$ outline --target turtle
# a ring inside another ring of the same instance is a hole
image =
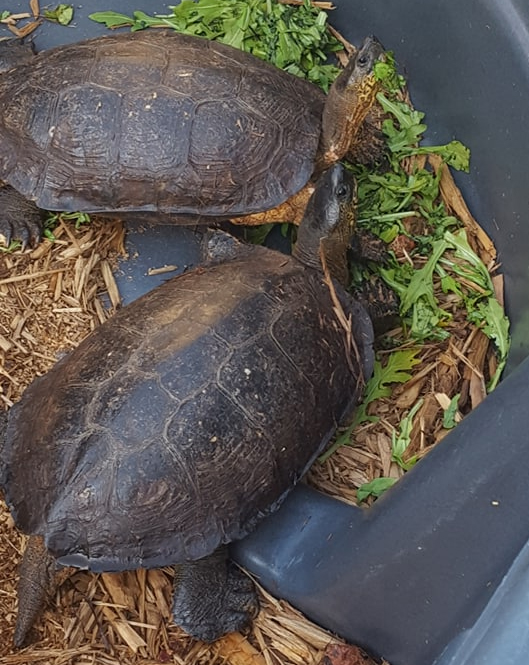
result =
[[[374,102],[379,85],[374,74],[374,64],[384,56],[383,46],[371,35],[354,54],[326,96],[317,86],[231,46],[168,30],[146,31],[129,34],[116,34],[61,46],[33,55],[7,44],[0,53],[0,64],[18,63],[0,74],[0,180],[6,184],[0,191],[0,231],[7,241],[16,236],[25,244],[36,243],[42,231],[41,210],[74,211],[192,224],[219,219],[234,219],[249,224],[252,214],[269,210],[297,195],[313,176],[355,150],[355,141]],[[303,211],[308,195],[293,206]],[[364,152],[370,141],[362,131]]]
[[[293,253],[289,256],[263,246],[244,244],[219,229],[207,231],[208,261],[171,279],[119,310],[41,377],[36,378],[10,410],[4,440],[0,445],[0,486],[18,529],[31,536],[20,569],[18,620],[14,638],[17,646],[23,645],[61,566],[75,566],[100,571],[176,566],[173,620],[192,636],[209,641],[248,624],[258,605],[252,583],[229,559],[228,544],[242,538],[279,506],[355,407],[374,362],[372,322],[364,307],[347,293],[347,249],[355,218],[355,180],[339,162],[323,172],[309,201]]]

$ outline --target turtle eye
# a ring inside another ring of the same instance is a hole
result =
[[[342,184],[337,187],[336,194],[338,198],[338,199],[343,200],[347,199],[349,197],[350,191],[349,193],[349,188],[346,184]]]
[[[357,63],[361,66],[365,66],[368,62],[368,59],[366,55],[362,55],[357,59]]]

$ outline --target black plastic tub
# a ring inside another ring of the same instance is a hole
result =
[[[512,323],[512,348],[505,379],[496,391],[369,511],[353,508],[302,486],[295,490],[280,510],[247,539],[234,547],[234,556],[257,575],[274,594],[286,598],[314,620],[395,665],[527,665],[529,659],[529,361],[525,360],[529,345],[529,7],[525,0],[334,0],[338,6],[331,20],[353,43],[373,32],[394,52],[409,81],[415,106],[427,112],[428,141],[435,144],[457,138],[471,147],[471,174],[456,177],[472,211],[495,240],[505,277],[507,310]],[[76,28],[42,25],[34,37],[38,49],[103,33],[105,29],[85,19],[90,11],[109,9],[130,13],[137,4],[123,0],[94,0],[76,8]],[[195,241],[189,232],[173,229],[157,233],[184,234],[186,241],[137,246],[147,261],[188,264],[196,260]],[[166,11],[164,1],[137,2],[145,11]],[[11,11],[27,10],[27,1],[10,2]],[[173,248],[170,258],[157,256],[160,246]],[[131,267],[136,277],[123,282],[137,283],[143,269]]]

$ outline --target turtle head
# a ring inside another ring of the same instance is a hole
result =
[[[384,48],[378,39],[374,36],[368,36],[364,40],[360,48],[351,57],[347,65],[332,85],[343,93],[355,98],[359,104],[369,106],[373,103],[374,96],[378,90],[378,86],[374,74],[374,65],[383,57],[385,52]]]
[[[375,76],[374,68],[376,63],[384,58],[384,48],[375,36],[368,36],[360,48],[351,57],[347,65],[331,86],[325,105],[322,118],[322,130],[316,167],[321,170],[344,157],[352,148],[366,118],[376,101],[376,96],[381,87]]]
[[[297,243],[293,252],[294,256],[303,263],[322,271],[322,255],[331,276],[345,285],[348,279],[347,258],[347,251],[355,225],[356,191],[356,183],[354,177],[338,162],[325,171],[319,178],[307,205],[303,219],[299,227]]]

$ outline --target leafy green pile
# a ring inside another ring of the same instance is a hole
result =
[[[418,146],[426,127],[423,114],[397,98],[400,81],[392,77],[397,84],[388,96],[379,93],[378,99],[387,116],[381,128],[387,140],[387,165],[375,170],[359,166],[351,167],[357,178],[359,190],[358,225],[376,233],[388,243],[401,238],[407,239],[411,248],[405,260],[399,260],[393,255],[387,266],[352,267],[353,283],[358,284],[374,273],[380,276],[399,296],[403,332],[391,341],[395,344],[438,342],[448,338],[455,326],[454,311],[462,314],[494,342],[499,363],[488,385],[489,392],[496,386],[506,362],[509,349],[509,322],[496,298],[491,278],[486,266],[470,246],[465,229],[460,221],[447,213],[439,189],[441,173],[420,165],[410,168],[407,158],[430,154],[439,155],[445,164],[465,172],[469,170],[469,150],[458,141],[439,146]],[[368,415],[368,407],[378,400],[390,396],[392,387],[411,379],[409,372],[419,361],[416,356],[421,347],[413,349],[399,349],[388,355],[385,365],[377,360],[372,378],[368,381],[363,402],[355,414],[354,421],[325,454],[325,459],[340,446],[351,443],[352,430],[363,423],[377,421],[376,417]],[[405,471],[416,462],[416,458],[404,459],[414,417],[422,403],[420,399],[401,421],[399,427],[392,435],[392,460]],[[356,494],[359,502],[370,496],[378,497],[394,483],[396,479],[381,477],[361,486]],[[453,426],[459,395],[455,395],[445,413],[443,423],[445,427]]]
[[[408,336],[417,341],[441,340],[450,336],[447,327],[453,317],[449,309],[442,307],[436,294],[436,287],[439,283],[443,293],[450,292],[459,299],[459,305],[465,309],[468,319],[482,329],[494,342],[498,352],[499,366],[490,384],[490,390],[496,385],[506,360],[509,344],[508,321],[496,299],[488,270],[469,244],[464,230],[459,220],[447,213],[439,191],[440,172],[418,166],[410,172],[403,167],[403,158],[423,154],[439,154],[445,163],[457,169],[469,171],[469,150],[456,140],[442,146],[416,147],[426,127],[422,122],[424,114],[411,109],[405,102],[388,99],[381,93],[378,99],[390,117],[383,122],[383,131],[387,138],[389,168],[374,171],[354,166],[359,188],[358,226],[370,228],[389,244],[398,237],[410,238],[414,249],[409,258],[422,257],[422,267],[418,268],[416,262],[391,260],[387,267],[371,267],[371,271],[379,274],[400,297],[400,313]],[[366,270],[360,272],[353,266],[356,281],[366,277]],[[419,221],[420,233],[412,232],[414,218]]]
[[[92,13],[90,18],[109,27],[128,26],[134,31],[150,27],[171,27],[178,31],[219,41],[248,52],[302,78],[306,78],[326,90],[339,72],[338,67],[325,63],[330,54],[343,49],[342,44],[327,31],[327,14],[311,4],[310,0],[306,0],[299,6],[281,4],[273,0],[184,0],[179,5],[171,7],[172,14],[150,16],[141,11],[134,11],[132,17],[111,11]]]

